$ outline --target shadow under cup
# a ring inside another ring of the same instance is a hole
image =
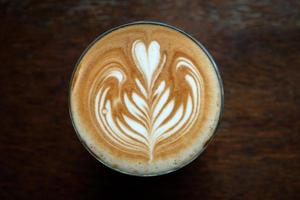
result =
[[[183,31],[177,28],[163,23],[148,21],[141,21],[122,25],[107,31],[96,38],[86,49],[81,56],[77,62],[71,78],[70,84],[69,95],[69,110],[72,123],[76,133],[79,139],[86,149],[99,161],[108,167],[119,172],[130,175],[139,176],[156,176],[169,173],[177,170],[187,165],[197,158],[201,154],[208,144],[212,139],[216,132],[223,110],[224,100],[224,96],[222,80],[217,66],[215,62],[212,57],[202,44],[192,37]],[[93,46],[100,40],[104,37],[117,30],[131,26],[135,26],[136,25],[152,25],[159,26],[167,28],[174,30],[192,40],[204,53],[209,60],[212,65],[218,81],[218,90],[220,93],[220,108],[217,116],[216,117],[216,122],[214,127],[212,127],[212,133],[203,145],[201,149],[183,162],[176,166],[169,167],[169,169],[159,170],[154,171],[156,172],[144,173],[139,173],[132,171],[128,170],[124,170],[114,166],[105,161],[92,149],[90,145],[88,145],[86,139],[82,137],[81,131],[76,124],[74,115],[74,111],[72,111],[72,100],[71,96],[73,84],[76,78],[75,74],[81,62],[84,57]]]

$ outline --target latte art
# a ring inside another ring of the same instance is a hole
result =
[[[177,30],[158,24],[137,23],[117,29],[103,36],[92,45],[81,59],[74,73],[71,85],[70,98],[70,106],[73,122],[80,139],[93,155],[103,163],[119,171],[136,175],[153,175],[165,173],[180,168],[193,160],[202,151],[214,132],[219,120],[222,102],[222,89],[217,70],[211,60],[198,44],[188,37]]]
[[[132,46],[132,56],[136,67],[144,79],[129,77],[121,68],[115,67],[114,63],[110,63],[104,67],[105,70],[100,74],[99,81],[100,87],[95,98],[95,114],[100,128],[110,141],[114,145],[121,150],[125,150],[129,152],[143,153],[151,162],[153,158],[155,146],[161,141],[165,140],[171,136],[177,134],[177,139],[187,133],[189,129],[195,121],[200,105],[200,87],[201,77],[195,66],[189,59],[182,57],[175,58],[175,74],[180,73],[185,69],[184,79],[189,88],[184,95],[184,98],[180,101],[173,96],[172,91],[172,85],[164,80],[157,81],[159,75],[165,66],[167,57],[165,53],[161,55],[159,42],[152,41],[147,49],[145,45],[142,41],[135,41]],[[135,88],[128,92],[122,90],[122,88],[128,78],[133,79],[135,83]],[[115,96],[109,96],[110,91],[114,87],[119,93]],[[116,79],[114,85],[107,84],[112,79]],[[126,110],[125,114],[122,110]]]

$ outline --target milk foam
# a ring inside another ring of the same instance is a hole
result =
[[[206,65],[205,77],[199,70],[200,65],[184,55],[172,56],[174,67],[171,72],[178,77],[182,76],[181,81],[164,79],[162,74],[168,74],[171,57],[168,57],[168,52],[162,51],[160,41],[151,39],[148,43],[140,39],[131,41],[131,52],[129,56],[133,61],[132,65],[128,66],[115,61],[106,63],[102,66],[97,66],[102,69],[93,76],[92,83],[89,87],[88,98],[84,105],[76,95],[80,95],[80,85],[72,91],[71,100],[71,109],[75,126],[79,135],[95,156],[105,164],[125,173],[140,175],[149,175],[163,173],[180,167],[194,159],[203,149],[205,143],[212,135],[219,119],[221,103],[221,93],[219,80],[212,64],[201,49],[197,47]],[[206,92],[205,81],[209,79],[212,90],[207,94],[213,96],[213,101],[205,103]],[[200,115],[207,110],[212,111],[205,115],[205,123],[200,124]],[[186,142],[188,146],[172,150],[173,143],[181,143],[183,147]],[[190,136],[192,132],[197,132],[198,127],[205,131],[195,137]],[[80,108],[90,110],[88,117],[80,114]],[[174,88],[183,88],[182,95],[176,96]],[[138,76],[129,76],[127,69],[133,69]],[[93,125],[94,133],[89,129],[90,125],[85,124],[86,121],[93,121]],[[164,150],[168,150],[170,155],[162,157]],[[114,150],[107,148],[105,143],[111,145]],[[129,80],[132,87],[126,90]],[[132,159],[124,158],[128,155],[133,155]],[[81,82],[85,80],[81,77]],[[89,107],[84,107],[88,103]]]
[[[192,62],[186,58],[179,57],[176,62],[176,71],[180,68],[186,68],[191,71],[184,76],[192,92],[188,94],[186,103],[180,101],[180,105],[176,110],[175,105],[175,99],[170,96],[170,87],[165,87],[165,80],[160,83],[156,92],[153,87],[157,77],[165,64],[165,55],[161,56],[159,43],[156,41],[151,41],[147,50],[144,43],[140,41],[134,41],[132,49],[132,55],[136,66],[143,75],[144,81],[147,85],[143,85],[139,79],[135,79],[137,86],[137,91],[132,91],[131,97],[126,93],[113,97],[110,101],[107,97],[110,87],[105,84],[105,81],[114,78],[118,80],[118,86],[122,86],[122,80],[128,79],[122,69],[114,68],[107,68],[103,75],[98,78],[103,79],[102,84],[97,95],[94,102],[97,121],[103,132],[118,148],[126,149],[128,151],[132,150],[136,151],[145,152],[149,158],[150,163],[153,159],[155,146],[160,140],[164,140],[176,133],[183,135],[188,132],[190,127],[195,123],[196,115],[200,108],[200,82],[201,76]],[[124,102],[124,107],[129,111],[130,115],[122,113],[122,117],[115,117],[113,114],[112,103],[117,99],[122,99]],[[164,58],[159,68],[160,57]]]

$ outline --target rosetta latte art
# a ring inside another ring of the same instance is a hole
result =
[[[166,66],[167,54],[161,53],[158,41],[151,41],[148,47],[142,40],[136,40],[132,45],[131,55],[137,70],[143,78],[129,77],[122,67],[113,64],[101,67],[105,70],[97,77],[97,92],[93,99],[94,103],[94,112],[98,126],[102,131],[109,143],[122,150],[129,152],[139,152],[146,156],[150,163],[154,158],[156,145],[161,142],[175,135],[179,138],[187,134],[197,119],[197,113],[199,114],[201,100],[200,95],[201,77],[199,72],[191,60],[182,56],[178,56],[175,60],[174,70],[177,73],[185,72],[184,79],[188,89],[183,98],[174,98],[171,87],[166,80],[162,80],[158,78],[161,72]],[[122,88],[128,79],[133,79],[136,88],[129,92],[123,91]],[[119,90],[118,95],[109,95],[113,88]],[[112,79],[114,79],[114,85],[112,85]]]

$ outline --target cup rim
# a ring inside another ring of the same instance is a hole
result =
[[[68,108],[71,121],[74,130],[79,140],[84,147],[94,158],[105,166],[111,169],[120,173],[132,176],[141,177],[152,177],[164,175],[177,171],[181,169],[190,164],[198,158],[212,141],[214,138],[219,128],[221,119],[223,115],[224,109],[224,90],[223,81],[218,66],[212,56],[209,52],[205,46],[192,36],[184,31],[176,27],[162,22],[154,21],[142,20],[144,21],[136,21],[127,23],[111,28],[97,36],[93,41],[89,43],[89,44],[81,54],[76,63],[72,72],[71,77],[69,81],[68,96]],[[190,159],[186,162],[181,165],[176,167],[169,170],[156,173],[148,174],[134,174],[124,170],[114,168],[110,165],[102,160],[90,149],[86,143],[82,138],[79,133],[76,127],[73,116],[71,106],[71,93],[74,76],[78,68],[79,64],[83,58],[93,45],[105,36],[117,30],[128,26],[137,25],[154,25],[166,27],[174,30],[184,35],[193,41],[205,54],[208,58],[212,65],[217,76],[220,90],[220,96],[221,100],[220,111],[217,124],[215,127],[213,132],[211,136],[200,151],[196,154]]]

